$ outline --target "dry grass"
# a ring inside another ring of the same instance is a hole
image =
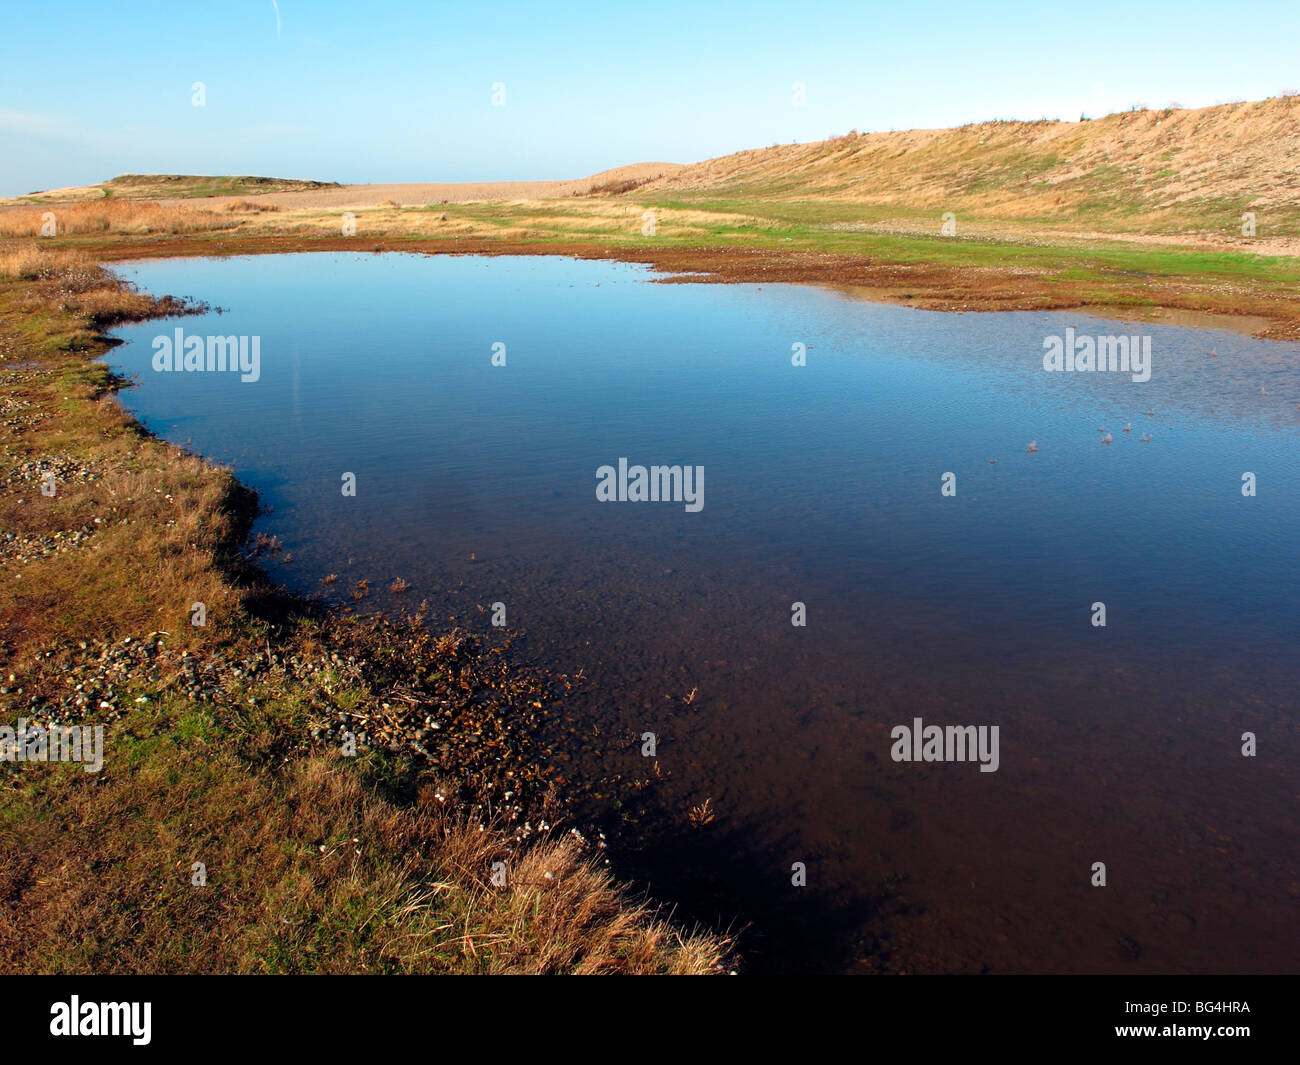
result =
[[[15,657],[23,658],[40,648],[86,638],[120,638],[120,634],[168,631],[194,646],[211,645],[236,635],[244,597],[213,565],[232,532],[229,499],[236,487],[226,474],[208,469],[201,461],[171,448],[164,469],[142,467],[128,437],[114,430],[122,415],[110,400],[96,405],[74,432],[64,431],[55,462],[37,462],[43,470],[76,469],[76,474],[60,476],[54,498],[43,497],[35,481],[9,485],[1,506],[6,530],[28,538],[68,534],[89,527],[94,535],[82,552],[62,552],[34,559],[21,567],[22,578],[0,584],[0,626]],[[209,627],[199,630],[189,624],[189,607],[195,600],[207,604]],[[27,398],[46,399],[29,391]]]
[[[73,284],[78,277],[90,279],[100,267],[87,253],[41,246],[37,243],[24,243],[0,249],[0,278],[14,280],[63,280]]]
[[[242,213],[251,214],[277,212],[282,209],[273,203],[261,203],[250,200],[234,200],[221,204],[216,210],[226,213]]]
[[[89,255],[78,250],[46,245],[38,240],[0,247],[0,280],[28,282],[21,290],[21,303],[28,313],[38,315],[51,310],[83,320],[87,327],[97,329],[121,322],[141,320],[152,315],[186,313],[202,307],[168,297],[156,299],[139,291],[108,271]],[[90,342],[88,337],[76,342]]]
[[[22,897],[22,910],[0,909],[0,972],[190,973],[708,973],[722,966],[727,942],[714,936],[685,934],[621,891],[570,836],[512,849],[501,832],[450,814],[430,793],[425,804],[402,808],[374,795],[357,767],[318,755],[272,772],[248,770],[216,743],[206,744],[202,759],[182,758],[169,734],[152,744],[151,771],[113,774],[103,781],[56,769],[42,787],[3,785],[5,819],[0,822],[0,898]],[[135,735],[110,746],[109,766],[136,757],[147,740]],[[503,864],[505,885],[493,885],[494,864]],[[205,883],[195,884],[195,862],[202,863]]]
[[[501,203],[472,203],[438,208],[402,207],[392,204],[353,210],[358,242],[370,237],[491,237],[495,239],[560,240],[587,239],[642,240],[647,207],[629,200],[601,197],[590,199],[556,199],[518,200]],[[656,207],[653,213],[657,240],[708,240],[712,226],[748,226],[756,230],[770,224],[757,217],[695,209]],[[342,213],[314,210],[299,210],[243,219],[239,235],[253,237],[286,234],[309,236],[338,236],[341,232]]]
[[[1190,110],[1168,109],[1118,113],[1088,121],[992,121],[948,129],[880,132],[744,151],[691,165],[646,184],[642,192],[658,196],[682,195],[790,200],[878,207],[903,219],[916,210],[937,219],[940,210],[1006,224],[1047,223],[1064,228],[1097,228],[1112,232],[1240,235],[1240,213],[1255,209],[1269,224],[1263,235],[1300,236],[1300,176],[1292,162],[1300,151],[1300,99],[1288,97]]]
[[[54,236],[115,233],[132,234],[179,234],[231,228],[238,224],[229,214],[187,205],[165,206],[153,202],[118,199],[104,199],[48,207],[10,208],[0,211],[0,237],[42,237],[44,226],[53,221]]]

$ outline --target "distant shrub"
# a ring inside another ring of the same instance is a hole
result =
[[[629,192],[647,183],[653,178],[641,178],[607,182],[597,185],[593,185],[588,191],[588,195],[616,195]]]

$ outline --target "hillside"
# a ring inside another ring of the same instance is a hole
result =
[[[63,188],[34,193],[15,199],[16,203],[53,203],[105,198],[142,199],[194,199],[229,196],[247,196],[279,192],[315,190],[339,187],[337,183],[320,181],[247,176],[224,176],[161,174],[125,174],[95,185]]]
[[[684,167],[637,190],[637,194],[719,201],[816,201],[827,209],[820,214],[870,221],[922,212],[932,217],[949,210],[961,217],[1045,226],[1091,227],[1100,231],[1232,237],[1240,234],[1242,212],[1256,211],[1259,237],[1300,235],[1300,96],[1198,109],[1128,111],[1089,121],[986,122],[952,129],[853,134],[816,143],[749,150]]]

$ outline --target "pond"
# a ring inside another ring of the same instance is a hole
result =
[[[640,826],[640,841],[613,860],[689,917],[747,925],[750,963],[769,970],[1066,972],[1293,971],[1297,954],[1300,580],[1293,537],[1300,522],[1300,347],[1220,331],[1114,321],[1075,312],[952,314],[875,304],[814,286],[675,284],[638,265],[551,257],[276,255],[131,263],[121,271],[149,292],[204,299],[221,313],[121,327],[113,367],[139,379],[121,400],[151,431],[232,467],[270,509],[257,526],[285,547],[266,567],[289,586],[352,606],[351,589],[367,580],[366,610],[399,610],[427,599],[432,614],[484,632],[503,615],[529,657],[584,681],[563,709],[570,770],[632,796],[619,816]],[[1075,369],[1046,369],[1064,347]],[[204,350],[184,369],[187,337]]]

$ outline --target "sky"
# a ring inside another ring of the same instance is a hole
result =
[[[691,162],[749,148],[860,131],[942,127],[983,120],[1093,117],[1139,104],[1196,106],[1269,97],[1300,86],[1300,1],[1280,2],[999,2],[718,2],[553,0],[549,3],[259,0],[165,3],[54,2],[6,4],[0,48],[0,196],[91,183],[122,173],[249,174],[346,182],[477,181],[573,178],[637,161]]]

